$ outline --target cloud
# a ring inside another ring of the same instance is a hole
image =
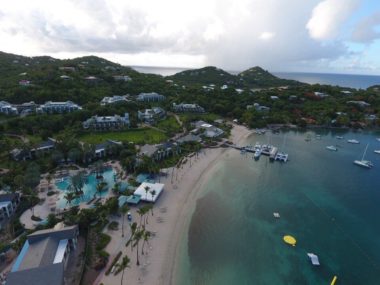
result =
[[[352,33],[352,40],[356,42],[366,43],[370,43],[374,41],[375,40],[380,38],[380,31],[376,29],[380,27],[380,11],[377,12],[361,20],[356,26]]]
[[[340,28],[352,12],[358,0],[286,0],[181,0],[142,0],[136,1],[114,0],[36,0],[32,1],[12,0],[1,4],[0,11],[0,37],[2,41],[1,49],[5,51],[29,55],[47,54],[59,57],[67,57],[88,54],[94,54],[118,61],[124,64],[182,66],[194,67],[202,65],[216,65],[229,70],[241,70],[258,64],[270,70],[294,70],[313,68],[316,62],[322,63],[344,56],[347,52],[346,46],[340,38]]]
[[[325,0],[316,5],[312,12],[312,15],[306,26],[308,30],[311,37],[318,40],[326,40],[333,39],[338,36],[341,27],[358,6],[359,2],[358,0]]]

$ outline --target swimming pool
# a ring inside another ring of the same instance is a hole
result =
[[[76,206],[89,201],[94,198],[96,193],[96,197],[103,197],[107,195],[108,191],[112,189],[115,183],[115,172],[111,169],[107,169],[103,174],[103,182],[107,182],[106,190],[101,192],[100,195],[97,193],[96,188],[97,182],[96,175],[92,174],[88,176],[87,181],[83,188],[84,194],[80,197],[73,200],[70,205],[72,206]],[[65,194],[68,189],[70,185],[70,178],[68,177],[61,181],[56,183],[57,188],[61,191],[59,198],[57,202],[57,208],[64,208],[69,206],[66,199],[64,198]]]

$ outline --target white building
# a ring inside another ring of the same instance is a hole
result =
[[[15,107],[11,104],[5,101],[0,101],[0,113],[1,113],[9,115],[14,114],[18,114],[18,111],[16,107]]]
[[[212,125],[203,121],[198,121],[194,123],[194,126],[197,128],[191,132],[196,133],[201,133],[201,135],[202,135],[209,138],[213,138],[218,137],[224,134],[224,132],[223,130]]]
[[[132,81],[132,78],[126,75],[116,75],[112,77],[115,79],[113,80],[118,81],[126,81],[124,82]]]
[[[36,111],[38,113],[50,113],[48,114],[55,113],[67,113],[83,109],[80,106],[76,104],[71,101],[61,102],[55,102],[49,101],[37,108]]]
[[[118,115],[110,116],[94,116],[88,119],[84,122],[83,123],[83,128],[86,129],[92,129],[98,131],[116,130],[125,128],[130,126],[129,114],[125,112],[124,117],[122,117]]]
[[[105,97],[101,100],[100,104],[104,106],[105,105],[111,104],[115,104],[120,103],[127,102],[128,95],[122,95],[124,96],[117,95],[115,95],[111,97]]]
[[[152,93],[140,93],[137,97],[137,101],[144,102],[156,102],[165,100],[165,96],[159,94],[155,92],[150,92]]]
[[[151,109],[147,109],[140,111],[138,111],[138,119],[146,123],[154,123],[156,120],[164,118],[166,115],[166,111],[159,107],[154,107]]]
[[[199,113],[203,113],[205,112],[204,108],[200,106],[197,104],[189,104],[185,103],[177,104],[173,103],[173,108],[174,112],[183,113],[181,112]]]
[[[142,201],[151,202],[155,203],[158,198],[164,189],[164,184],[158,183],[152,183],[144,182],[135,190],[134,195],[138,195],[140,196]]]

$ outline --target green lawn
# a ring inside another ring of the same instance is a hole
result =
[[[180,126],[174,117],[175,116],[170,116],[163,120],[158,122],[156,126],[158,128],[162,130],[171,133],[175,132],[173,133],[181,132],[181,128]]]
[[[105,142],[108,139],[125,142],[133,142],[139,144],[146,144],[144,143],[153,144],[162,142],[167,139],[167,136],[163,133],[153,129],[144,128],[146,129],[134,129],[117,132],[100,132],[86,133],[77,138],[81,141],[92,144],[97,144]]]

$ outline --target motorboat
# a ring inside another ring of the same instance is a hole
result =
[[[340,139],[340,140],[344,138],[343,136],[336,136],[336,139]]]
[[[319,266],[320,264],[318,256],[312,253],[307,253],[307,255],[310,259],[312,264],[315,266]]]
[[[347,140],[348,143],[355,144],[359,144],[360,142],[358,140],[352,139]]]
[[[332,151],[338,151],[338,148],[336,146],[330,145],[331,146],[326,146],[326,149]]]
[[[380,154],[380,150],[374,150],[374,153],[379,154]]]

